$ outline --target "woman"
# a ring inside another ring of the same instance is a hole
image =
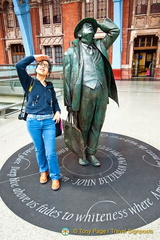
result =
[[[55,125],[60,119],[60,110],[54,89],[52,88],[52,84],[47,83],[46,80],[50,73],[51,65],[49,61],[49,57],[45,55],[33,55],[25,58],[19,61],[16,65],[17,70],[20,81],[22,86],[28,97],[28,99],[25,111],[28,113],[26,123],[27,121],[27,127],[29,134],[30,134],[34,144],[36,154],[36,158],[38,163],[40,175],[40,183],[45,184],[48,180],[48,175],[52,180],[52,189],[57,191],[60,187],[60,169],[58,163],[58,159],[56,153]],[[34,81],[31,80],[33,79],[26,71],[26,67],[30,64],[36,60],[37,65],[36,68],[36,77]],[[31,82],[33,82],[32,90],[28,93]]]

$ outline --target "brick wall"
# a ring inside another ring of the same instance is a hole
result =
[[[128,65],[129,63],[130,45],[129,46],[130,36],[130,31],[128,31],[129,26],[130,28],[132,14],[131,13],[131,5],[132,5],[131,1],[125,0],[123,0],[123,12],[122,29],[122,53],[121,64],[124,65]],[[130,79],[131,77],[131,69],[122,68],[122,79]]]
[[[64,25],[62,25],[64,37],[64,51],[66,51],[70,45],[70,41],[73,41],[74,39],[74,30],[78,22],[81,20],[82,16],[82,3],[80,2],[74,2],[72,3],[62,4],[62,24]]]
[[[6,54],[5,53],[5,41],[2,39],[5,38],[4,23],[3,15],[4,14],[0,13],[0,64],[4,64],[8,63],[8,61],[7,56],[5,59]]]
[[[130,5],[130,1],[126,0],[123,0],[123,20],[122,24],[123,28],[122,26],[123,31],[122,33],[123,39],[122,44],[123,42],[122,49],[122,65],[124,64],[128,64],[129,58],[129,33],[128,29],[129,25],[129,13]]]

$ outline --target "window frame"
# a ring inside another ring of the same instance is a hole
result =
[[[156,13],[160,13],[160,0],[154,0],[155,1],[157,2],[155,3],[153,3],[153,0],[151,0],[150,1],[150,13],[152,14]],[[157,7],[157,5],[158,5],[158,6]]]
[[[61,23],[61,5],[59,0],[53,0],[52,6],[53,16],[53,24],[56,23]]]
[[[58,64],[56,65],[61,64],[63,63],[62,49],[62,46],[60,45],[54,45],[55,57],[55,64]],[[58,50],[57,52],[58,47],[60,50],[61,51]],[[58,62],[57,59],[60,59]],[[59,56],[56,55],[59,54]]]
[[[134,48],[135,50],[139,50],[143,49],[141,50],[145,49],[143,50],[148,49],[157,49],[158,45],[158,37],[155,35],[139,35],[141,36],[136,36],[138,37],[134,39]],[[150,37],[150,45],[148,45],[148,40]]]
[[[148,0],[136,0],[135,3],[135,15],[141,15],[145,14],[146,16],[147,12],[148,4]],[[139,8],[142,10],[140,11],[136,10]],[[145,2],[145,4],[142,3]]]
[[[11,52],[12,60],[12,64],[14,64],[25,57],[25,51],[23,45],[19,43],[20,44],[11,44]]]
[[[91,0],[89,1],[85,1],[84,4],[84,11],[85,17],[91,17],[97,19],[104,19],[108,17],[109,1],[110,0]],[[103,5],[105,4],[106,11],[102,9],[100,9],[100,7],[104,7]],[[102,13],[100,13],[101,10],[105,11],[105,16],[104,13],[102,17]]]
[[[42,21],[44,25],[49,24],[51,23],[50,16],[50,3],[46,0],[42,0]]]

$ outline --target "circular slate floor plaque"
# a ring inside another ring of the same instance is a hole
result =
[[[22,148],[11,156],[2,167],[1,176],[1,196],[6,205],[17,215],[28,222],[45,229],[61,233],[81,235],[97,235],[119,233],[115,231],[131,232],[134,229],[141,227],[159,218],[160,201],[160,151],[153,147],[141,141],[122,135],[102,132],[100,138],[96,156],[101,162],[101,167],[93,167],[92,165],[84,166],[79,165],[78,158],[65,147],[63,136],[57,138],[57,152],[61,169],[61,188],[57,191],[51,190],[51,180],[46,184],[40,184],[37,164],[35,158],[34,148],[32,143]]]

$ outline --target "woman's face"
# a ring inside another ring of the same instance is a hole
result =
[[[44,61],[39,62],[36,69],[36,73],[41,75],[46,76],[49,74],[49,65],[47,61],[43,60]]]

